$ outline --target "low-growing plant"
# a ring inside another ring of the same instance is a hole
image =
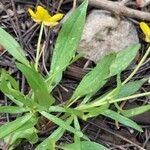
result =
[[[13,149],[24,139],[28,140],[30,143],[34,144],[38,142],[38,126],[40,118],[44,117],[57,125],[57,128],[42,142],[34,149],[36,150],[53,150],[57,149],[70,150],[89,150],[93,149],[98,150],[102,149],[103,150],[108,149],[100,144],[91,141],[81,130],[79,120],[85,120],[101,115],[110,118],[116,121],[141,132],[143,131],[139,125],[130,119],[130,117],[140,114],[146,111],[150,110],[150,104],[131,109],[125,110],[119,107],[118,103],[124,101],[144,96],[150,95],[150,92],[135,94],[147,80],[146,78],[140,80],[132,81],[130,80],[144,62],[150,51],[150,47],[140,62],[126,80],[122,82],[120,78],[121,72],[126,69],[136,56],[140,48],[140,44],[134,44],[117,53],[113,53],[103,57],[91,71],[85,75],[77,87],[69,100],[66,100],[64,104],[56,104],[55,99],[52,94],[54,88],[58,85],[62,78],[63,71],[74,61],[80,56],[80,54],[76,55],[76,51],[81,37],[85,21],[87,8],[88,4],[88,0],[85,0],[70,16],[63,25],[59,33],[55,46],[51,62],[49,74],[45,76],[39,71],[40,48],[40,44],[42,37],[43,27],[47,25],[51,26],[56,25],[58,20],[62,18],[63,14],[56,14],[56,16],[51,17],[46,10],[39,6],[35,14],[30,8],[28,12],[32,15],[33,20],[41,24],[41,28],[37,48],[35,63],[30,63],[26,57],[24,51],[13,37],[0,27],[0,43],[16,60],[16,66],[22,73],[25,77],[30,87],[29,93],[23,94],[20,90],[17,82],[8,72],[3,69],[0,70],[0,91],[4,93],[10,100],[14,102],[14,105],[10,106],[0,106],[0,113],[20,114],[15,120],[4,124],[5,125],[0,126],[0,139],[4,140],[9,145],[9,149]],[[101,89],[112,76],[116,76],[117,87],[95,99],[93,97],[96,92]],[[67,143],[61,144],[58,142],[65,132],[66,130],[74,134],[74,143],[66,144]],[[117,107],[113,111],[110,106],[112,104]]]

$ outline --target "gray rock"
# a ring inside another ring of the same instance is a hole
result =
[[[121,19],[114,16],[109,12],[102,10],[94,10],[88,15],[87,20],[84,29],[79,48],[79,51],[82,51],[86,53],[85,57],[96,62],[104,56],[112,52],[120,51],[131,44],[136,43],[140,42],[139,41],[136,29],[135,27],[130,21],[126,20],[121,20]]]

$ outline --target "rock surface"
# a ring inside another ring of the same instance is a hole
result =
[[[84,29],[83,34],[79,48],[79,51],[82,51],[86,53],[85,57],[96,62],[103,57],[103,56],[115,51],[119,51],[123,49],[131,44],[136,43],[140,42],[139,41],[136,29],[135,27],[130,21],[126,20],[122,20],[119,18],[114,17],[116,16],[112,16],[110,12],[102,10],[94,10],[88,15],[87,20]]]

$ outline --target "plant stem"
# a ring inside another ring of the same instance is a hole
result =
[[[149,47],[143,57],[139,63],[133,71],[129,76],[122,84],[123,85],[127,83],[136,73],[143,63],[149,54],[150,52],[150,47]]]
[[[40,46],[43,33],[44,25],[42,22],[41,26],[38,40],[36,53],[35,66],[36,71],[38,71],[39,58],[40,52]]]
[[[145,96],[149,96],[150,94],[150,92],[144,92],[146,93],[142,93],[133,95],[130,96],[117,99],[113,99],[109,100],[110,99],[105,99],[105,101],[101,101],[101,100],[89,103],[90,104],[81,105],[83,106],[79,106],[75,109],[80,110],[82,110],[95,107],[103,105],[108,104],[119,102],[124,101],[131,99],[132,99]]]
[[[126,97],[121,98],[112,100],[111,99],[108,103],[113,103],[122,101],[126,101],[127,100],[136,98],[145,96],[149,96],[150,94],[150,92],[144,92],[146,93],[142,93],[133,95]],[[99,105],[103,105],[103,103],[105,104],[106,103],[108,102],[104,102],[103,102]]]

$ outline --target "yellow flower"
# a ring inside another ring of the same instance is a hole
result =
[[[145,22],[141,22],[140,25],[140,27],[145,35],[145,41],[149,43],[150,43],[150,28]]]
[[[41,6],[37,6],[37,8],[36,12],[33,12],[33,10],[29,8],[28,11],[34,21],[38,23],[42,23],[47,26],[53,26],[57,25],[59,20],[63,18],[61,17],[65,16],[61,13],[56,14],[53,16],[49,15],[48,11]]]

